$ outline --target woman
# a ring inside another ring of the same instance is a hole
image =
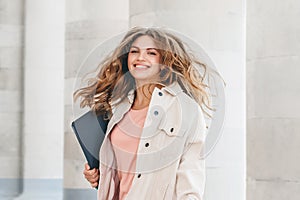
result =
[[[97,76],[89,82],[89,86],[79,89],[74,93],[75,99],[81,96],[81,107],[88,106],[98,113],[106,113],[109,119],[106,135],[99,153],[100,163],[99,169],[90,169],[86,163],[84,173],[85,177],[93,187],[98,186],[98,199],[104,200],[117,199],[202,199],[204,191],[205,179],[205,163],[200,154],[204,144],[206,127],[203,114],[205,110],[210,109],[207,88],[203,81],[206,74],[206,66],[194,58],[188,53],[180,39],[172,34],[157,28],[133,28],[126,35],[114,52],[101,64]]]

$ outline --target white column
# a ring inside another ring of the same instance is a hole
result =
[[[223,77],[227,85],[225,89],[226,97],[226,118],[223,130],[223,134],[212,154],[207,159],[207,181],[205,195],[206,200],[245,200],[246,147],[245,142],[246,127],[245,122],[245,56],[245,0],[211,1],[200,1],[196,0],[186,1],[179,1],[170,0],[160,1],[130,0],[130,26],[158,26],[170,28],[178,31],[184,34],[203,46],[207,53],[215,63],[217,68]]]
[[[25,6],[25,52],[24,63],[25,67],[24,72],[24,120],[23,143],[23,166],[24,190],[20,199],[57,199],[62,198],[63,157],[63,113],[64,69],[64,1],[58,0],[48,0],[44,1],[32,0],[27,0]]]
[[[23,70],[23,17],[23,0],[13,1],[0,0],[0,128],[0,136],[1,140],[0,147],[0,199],[9,198],[16,196],[22,191],[21,172],[22,165],[21,158],[21,144],[22,114],[23,108],[22,110],[23,76],[22,72]]]
[[[77,199],[96,199],[96,190],[91,188],[89,184],[84,178],[82,172],[84,168],[85,159],[81,150],[78,142],[71,128],[71,122],[74,118],[72,108],[72,95],[74,91],[74,84],[76,81],[80,81],[84,72],[88,73],[90,69],[80,69],[81,64],[86,58],[92,49],[99,45],[102,42],[122,32],[127,31],[128,27],[128,0],[119,0],[115,1],[103,0],[94,0],[90,1],[80,0],[66,0],[66,48],[65,52],[66,56],[65,69],[65,116],[64,141],[65,139],[64,162],[64,199]],[[81,71],[80,77],[76,77],[79,71]]]

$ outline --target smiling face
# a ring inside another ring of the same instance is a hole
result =
[[[137,85],[141,85],[155,81],[159,81],[160,63],[161,57],[153,40],[150,36],[145,35],[136,39],[131,46],[131,47],[128,54],[128,68],[131,74],[135,79]]]

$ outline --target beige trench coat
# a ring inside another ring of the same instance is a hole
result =
[[[171,200],[176,199],[185,200],[202,200],[205,186],[205,161],[201,158],[200,153],[204,143],[206,131],[206,127],[203,114],[198,104],[182,91],[178,83],[174,83],[161,89],[155,88],[153,92],[137,152],[136,163],[136,172],[129,192],[126,198],[128,200]],[[100,159],[100,180],[98,192],[98,200],[118,200],[119,182],[117,174],[117,166],[112,145],[108,136],[113,128],[123,117],[126,112],[128,112],[133,102],[133,93],[130,93],[127,99],[117,106],[113,111],[113,115],[109,123],[104,141],[101,147],[99,155]]]

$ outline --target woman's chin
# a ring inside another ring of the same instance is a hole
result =
[[[131,72],[132,75],[136,81],[144,82],[147,81],[151,80],[151,77],[153,76],[149,76],[147,73],[143,73],[135,71],[136,72]]]

